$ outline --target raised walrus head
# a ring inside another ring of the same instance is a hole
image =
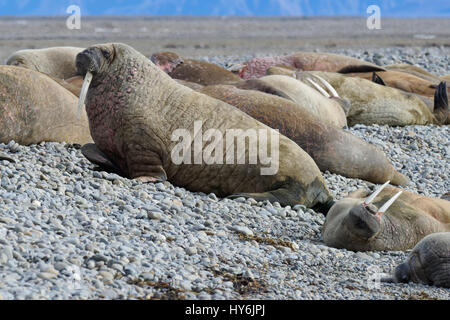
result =
[[[179,56],[178,54],[171,52],[160,52],[152,55],[150,59],[153,63],[167,73],[171,73],[176,67],[184,62],[184,59]]]
[[[417,244],[409,255],[406,261],[397,266],[392,277],[382,280],[386,282],[399,282],[404,283],[413,282],[442,287],[450,288],[450,232],[444,232],[442,233],[436,233],[429,235],[424,238]]]

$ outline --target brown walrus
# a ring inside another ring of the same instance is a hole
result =
[[[376,75],[380,77],[383,81],[386,86],[398,89],[403,91],[420,95],[428,97],[434,97],[436,88],[441,81],[435,81],[431,82],[423,79],[414,75],[403,72],[390,70],[388,71],[377,72]],[[373,72],[369,72],[365,73],[350,73],[345,75],[355,77],[360,77],[368,80],[372,80],[373,76]]]
[[[403,283],[414,282],[427,285],[448,288],[450,288],[450,232],[444,232],[431,234],[422,239],[413,249],[406,261],[396,267],[392,277],[381,279],[385,282],[396,282]]]
[[[86,77],[80,96],[80,106],[86,98],[86,107],[92,136],[98,149],[129,178],[138,178],[142,181],[167,181],[195,192],[215,193],[219,196],[252,197],[259,201],[267,200],[285,205],[302,204],[320,211],[330,206],[333,200],[319,169],[310,156],[293,142],[234,107],[218,100],[197,92],[176,82],[144,56],[126,44],[104,44],[91,47],[79,54],[76,59],[77,70]],[[271,150],[271,158],[267,163],[263,163],[264,150]],[[224,146],[222,138],[233,130],[234,134]],[[235,138],[242,142],[238,149],[234,143]],[[258,136],[252,139],[251,132],[259,132]],[[255,154],[256,143],[260,153]],[[203,129],[207,137],[202,140]],[[246,164],[247,156],[250,164]],[[247,137],[250,143],[245,143]]]
[[[297,79],[303,79],[314,75],[318,75],[326,80],[338,93],[340,97],[345,99],[350,102],[350,109],[347,115],[347,121],[349,126],[360,124],[370,125],[374,124],[394,126],[420,125],[433,124],[446,124],[448,120],[448,99],[446,93],[445,86],[438,86],[435,92],[439,93],[439,98],[432,102],[426,102],[424,97],[402,91],[394,88],[386,87],[365,79],[357,77],[350,77],[339,73],[321,72],[300,72],[296,71],[294,74]],[[292,72],[279,67],[273,68],[268,71],[272,74],[280,73],[284,75],[292,75]]]
[[[270,57],[261,57],[255,58],[244,63],[239,71],[240,77],[244,79],[259,78],[265,75],[268,68],[272,66],[281,65],[291,67],[303,71],[317,71],[338,72],[342,72],[346,73],[351,72],[364,72],[383,71],[385,69],[374,64],[354,58],[336,54],[324,53],[298,52],[290,55]]]
[[[313,89],[304,83],[293,78],[282,75],[272,75],[255,79],[251,79],[240,83],[236,85],[237,88],[249,90],[255,90],[276,95],[291,100],[323,121],[338,128],[342,128],[347,126],[346,112],[350,109],[348,102],[338,97],[330,97],[325,96],[316,89]]]
[[[18,143],[24,145],[36,144],[44,141],[53,142],[64,142],[82,144],[93,141],[89,132],[88,121],[85,111],[81,114],[81,119],[77,121],[77,98],[47,76],[36,71],[12,66],[0,66],[0,143],[7,143],[13,140]]]
[[[83,48],[71,47],[51,47],[53,48],[20,50],[12,54],[8,59],[6,64],[25,68],[37,71],[62,79],[67,79],[77,75],[75,64],[75,58],[77,54],[84,50]]]
[[[429,72],[424,69],[414,65],[404,64],[395,64],[391,65],[388,65],[383,67],[387,70],[404,72],[415,76],[434,83],[438,83],[442,81],[439,77]]]
[[[387,180],[391,180],[393,184],[404,185],[408,183],[408,179],[403,175],[395,170],[383,153],[383,152],[359,138],[347,132],[328,125],[291,101],[280,97],[253,90],[243,90],[227,85],[219,85],[217,86],[208,86],[198,91],[223,101],[236,107],[261,122],[279,131],[296,143],[311,156],[322,171],[329,171],[346,177],[363,179],[375,183],[381,183]]]
[[[225,84],[229,84],[237,82],[241,80],[240,77],[225,69],[217,65],[203,61],[183,58],[177,54],[172,52],[161,52],[152,54],[151,61],[167,73],[174,79],[179,79],[199,84],[204,86],[208,85]]]
[[[392,250],[396,251],[412,249],[424,236],[434,233],[450,231],[450,201],[423,196],[393,187],[385,184],[367,199],[368,191],[361,189],[354,192],[346,198],[339,201],[328,212],[322,232],[324,242],[328,246],[356,251],[382,250]],[[388,203],[390,199],[396,202]],[[396,201],[394,195],[399,198]]]

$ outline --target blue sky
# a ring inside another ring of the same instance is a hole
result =
[[[83,15],[196,15],[231,16],[330,16],[336,15],[355,16],[367,16],[366,10],[369,5],[375,4],[380,7],[382,16],[401,17],[445,17],[450,18],[450,0],[307,0],[61,0],[57,1],[53,0],[0,0],[0,16],[21,16],[38,15],[43,16],[66,15],[66,8],[71,4],[79,5]]]

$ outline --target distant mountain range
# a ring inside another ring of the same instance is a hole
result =
[[[373,4],[380,6],[382,16],[389,17],[450,17],[450,0],[344,0],[64,0],[60,1],[50,0],[0,0],[0,16],[26,16],[33,15],[44,16],[67,15],[66,10],[72,4],[80,6],[82,15],[156,15],[160,16],[175,15],[197,16],[202,15],[225,16],[367,16],[366,9]]]

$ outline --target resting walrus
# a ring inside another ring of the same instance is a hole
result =
[[[77,70],[86,77],[80,96],[80,106],[85,101],[92,136],[99,150],[129,178],[138,178],[142,181],[162,181],[166,179],[175,185],[194,191],[209,193],[213,192],[220,196],[239,196],[252,197],[259,201],[267,200],[285,205],[301,204],[321,210],[331,205],[333,200],[318,167],[307,153],[290,140],[230,105],[195,91],[177,83],[139,52],[124,44],[104,44],[91,47],[79,54],[76,59]],[[267,163],[262,163],[262,149],[270,150],[272,159]],[[222,136],[229,134],[233,128],[237,133],[223,144]],[[252,129],[260,134],[253,141],[251,134]],[[243,143],[237,149],[234,143],[235,137]],[[205,160],[208,151],[215,161]],[[252,158],[255,164],[246,164],[247,157]],[[257,158],[254,147],[258,142],[259,151]],[[180,149],[188,151],[180,158]],[[246,135],[253,146],[245,143]],[[204,139],[199,135],[206,130]]]
[[[72,94],[47,76],[35,71],[12,66],[0,66],[0,143],[7,143],[12,140],[23,145],[36,144],[44,141],[73,143],[84,144],[92,141],[89,131],[87,116],[83,111],[81,119],[77,121],[77,98]]]
[[[433,124],[445,124],[450,120],[448,116],[449,112],[448,100],[445,88],[445,83],[439,85],[435,91],[436,97],[433,102],[431,99],[399,90],[394,88],[386,87],[365,79],[357,77],[352,77],[338,73],[322,72],[293,72],[284,68],[276,67],[272,67],[267,72],[271,74],[279,74],[293,76],[298,79],[304,79],[305,77],[320,76],[330,83],[340,96],[350,102],[350,109],[347,115],[348,125],[362,124],[369,125],[376,124],[394,126],[420,125]]]
[[[234,106],[261,122],[275,129],[295,142],[312,157],[322,171],[328,171],[352,178],[358,178],[376,183],[382,183],[387,180],[391,180],[393,184],[404,185],[408,183],[408,179],[403,175],[395,170],[383,153],[383,152],[359,138],[349,133],[329,125],[291,101],[269,94],[252,90],[243,90],[227,85],[220,85],[216,86],[208,86],[198,90],[200,92],[221,100]]]
[[[62,79],[67,79],[77,75],[75,64],[75,59],[77,54],[84,50],[83,48],[71,47],[51,47],[53,48],[20,50],[12,54],[8,59],[6,64],[25,68],[37,71]]]
[[[346,112],[350,109],[347,101],[338,97],[334,97],[326,96],[315,88],[313,89],[304,83],[290,77],[282,75],[272,75],[255,79],[251,79],[240,83],[236,85],[237,88],[249,90],[257,90],[263,92],[268,93],[288,99],[294,102],[298,105],[323,121],[338,128],[342,128],[347,126]],[[313,83],[317,85],[314,81]]]
[[[225,69],[217,65],[203,61],[183,58],[177,54],[172,52],[162,52],[152,54],[151,61],[167,73],[174,79],[183,80],[196,83],[204,86],[208,85],[227,84],[235,83],[241,81],[240,77]]]
[[[328,212],[322,232],[324,242],[328,246],[356,251],[382,250],[392,250],[396,251],[412,249],[424,236],[434,233],[450,231],[450,201],[423,196],[393,187],[385,184],[367,199],[368,192],[362,189],[354,192],[346,198],[339,201]],[[385,205],[394,195],[398,196],[401,191],[400,197],[390,207]]]
[[[410,74],[428,81],[438,83],[442,81],[439,77],[429,72],[424,69],[414,65],[406,64],[391,64],[393,65],[388,65],[383,68],[387,69],[385,70],[398,71]]]
[[[299,52],[290,55],[270,57],[258,57],[244,63],[239,71],[240,77],[244,79],[257,78],[264,76],[268,68],[279,65],[290,67],[303,71],[315,71],[338,72],[363,72],[382,71],[386,69],[368,62],[354,58],[336,54],[324,53]]]
[[[413,282],[440,287],[450,288],[450,232],[444,232],[442,233],[435,233],[427,236],[420,241],[413,249],[406,261],[397,266],[391,278],[385,278],[381,281],[388,282],[397,282],[404,283]]]

